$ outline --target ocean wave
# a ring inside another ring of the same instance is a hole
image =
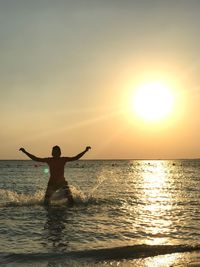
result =
[[[143,258],[168,254],[177,253],[200,251],[200,245],[193,246],[185,245],[133,245],[131,246],[116,247],[110,248],[96,249],[66,252],[62,253],[4,253],[0,253],[0,263],[4,264],[14,262],[34,262],[51,261],[49,260],[55,261],[66,260],[70,259],[75,260],[84,259],[88,259],[96,261],[117,260],[121,260],[128,259],[126,260]]]

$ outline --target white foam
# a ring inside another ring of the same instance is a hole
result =
[[[22,206],[27,205],[25,206],[32,205],[38,205],[42,203],[43,201],[44,191],[42,190],[38,191],[31,195],[27,194],[19,193],[12,191],[8,190],[0,189],[0,202],[2,205],[9,204],[15,205],[18,206]]]
[[[23,206],[42,205],[44,200],[45,190],[40,190],[34,193],[35,194],[30,194],[18,193],[14,191],[4,189],[0,189],[0,205],[3,206],[7,205],[16,206]],[[101,198],[102,197],[97,197],[97,193],[100,185],[106,180],[105,176],[101,175],[102,176],[99,176],[96,184],[86,193],[85,193],[77,186],[70,185],[70,189],[71,189],[74,200],[76,204],[85,204],[98,203]],[[55,192],[53,196],[52,195],[52,200],[56,202],[57,200],[63,202],[67,202],[65,201],[63,193],[60,189],[60,192]]]
[[[35,194],[30,194],[18,193],[14,191],[2,189],[0,189],[0,205],[3,206],[7,205],[16,206],[26,206],[41,205],[43,204],[45,191],[44,190],[40,190],[34,193]],[[74,200],[76,204],[80,204],[97,203],[97,199],[94,194],[95,190],[93,189],[87,194],[86,194],[80,189],[74,186],[70,186]],[[53,201],[54,202],[66,202],[66,198],[62,200],[62,193],[56,192],[52,199]],[[96,185],[95,188],[96,190]]]

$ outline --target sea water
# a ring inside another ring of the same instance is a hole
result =
[[[47,208],[43,207],[43,199],[49,176],[47,165],[31,161],[0,161],[0,266],[10,267],[17,266],[36,266],[40,267],[77,266],[185,266],[186,261],[190,264],[190,255],[194,255],[199,263],[200,239],[200,160],[81,160],[66,164],[65,176],[72,190],[75,200],[75,204],[72,208],[65,205],[53,205]]]

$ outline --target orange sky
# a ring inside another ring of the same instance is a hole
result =
[[[200,111],[199,66],[198,58],[199,54],[199,31],[200,19],[199,14],[200,2],[194,0],[172,1],[153,0],[131,1],[91,1],[87,0],[67,1],[40,1],[13,0],[0,2],[0,16],[1,20],[0,71],[1,75],[0,84],[1,96],[0,100],[1,128],[0,137],[1,141],[0,159],[25,159],[24,155],[18,152],[18,148],[24,147],[29,151],[39,156],[50,156],[51,147],[57,144],[61,146],[63,155],[70,156],[82,151],[87,145],[91,145],[92,149],[84,158],[94,159],[99,158],[191,158],[200,156],[200,145],[198,141],[198,136],[200,129],[200,122],[199,115]],[[147,83],[153,79],[156,81],[161,79],[170,85],[176,100],[174,108],[169,117],[157,123],[150,123],[141,119],[131,111],[130,99],[140,83]]]

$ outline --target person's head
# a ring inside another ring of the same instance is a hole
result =
[[[52,156],[55,157],[60,157],[61,155],[61,151],[60,147],[56,145],[56,147],[55,145],[52,149]]]

